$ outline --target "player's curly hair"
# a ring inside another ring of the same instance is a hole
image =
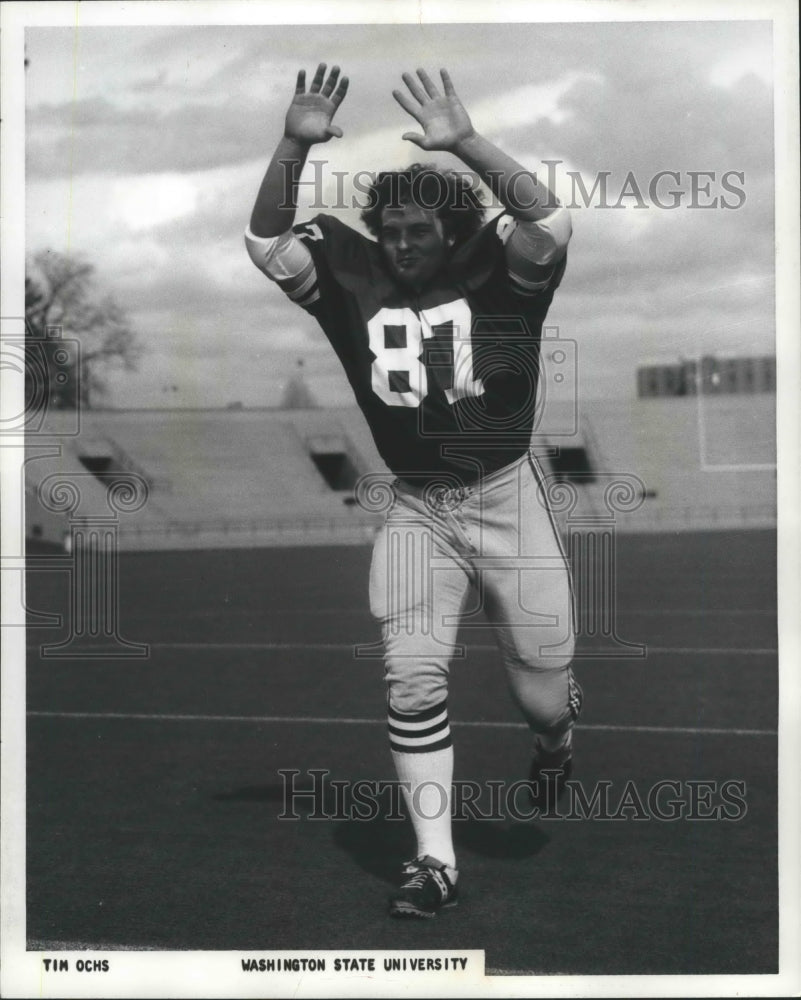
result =
[[[383,208],[412,203],[424,208],[435,209],[447,233],[458,247],[481,228],[484,218],[485,208],[478,193],[474,190],[470,177],[452,170],[440,170],[431,164],[414,163],[409,168],[398,171],[384,171],[379,173],[368,190],[368,205],[361,214],[361,219],[369,232],[376,238],[380,235]]]

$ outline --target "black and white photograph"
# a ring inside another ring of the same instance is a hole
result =
[[[3,6],[2,357],[2,996],[191,997],[801,995],[799,896],[799,326],[798,11],[790,2],[610,3],[183,3],[10,3]]]

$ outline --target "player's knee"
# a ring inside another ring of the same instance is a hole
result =
[[[505,629],[501,634],[501,645],[506,665],[511,668],[536,671],[561,670],[571,664],[575,651],[575,633],[571,615],[563,613],[555,616],[554,624],[546,625],[538,623],[536,627],[525,627]]]
[[[422,669],[410,670],[410,663],[400,665],[390,663],[387,667],[386,678],[389,705],[395,711],[405,714],[414,714],[422,712],[441,704],[447,697],[447,676],[446,671],[434,668]]]
[[[507,663],[507,674],[512,695],[531,726],[536,732],[557,734],[569,729],[579,717],[583,702],[583,693],[569,666],[553,670],[536,670],[512,668]]]
[[[447,696],[446,690],[434,694],[408,690],[403,688],[399,689],[389,688],[389,706],[395,711],[402,714],[415,715],[428,710],[445,701]]]

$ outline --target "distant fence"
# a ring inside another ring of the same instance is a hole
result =
[[[121,547],[127,549],[213,547],[239,547],[251,544],[274,545],[295,542],[299,544],[358,544],[372,541],[383,519],[376,516],[356,516],[351,518],[301,517],[237,520],[218,519],[189,522],[166,522],[154,525],[128,525],[119,532]]]
[[[777,508],[775,504],[754,504],[659,506],[649,507],[647,500],[643,507],[634,512],[624,514],[619,521],[620,530],[636,530],[647,527],[656,530],[663,528],[684,528],[711,529],[731,527],[767,527],[777,524]]]
[[[159,524],[134,525],[128,524],[119,528],[119,541],[123,549],[153,549],[208,547],[240,547],[251,544],[271,545],[290,544],[362,544],[371,542],[382,522],[381,515],[357,515],[350,518],[311,516],[252,519],[214,519],[191,522],[166,522]],[[776,524],[777,509],[775,505],[765,504],[741,505],[691,505],[672,507],[648,507],[647,503],[635,512],[625,512],[616,516],[616,526],[619,531],[700,530],[770,527]]]
[[[117,542],[121,550],[144,550],[239,547],[250,545],[272,546],[292,544],[303,545],[326,544],[369,544],[382,522],[382,515],[355,514],[351,517],[306,516],[252,519],[210,519],[198,521],[165,521],[158,523],[118,523]],[[776,504],[649,506],[647,501],[639,510],[615,514],[615,530],[622,532],[767,528],[775,526],[777,518]],[[69,537],[70,523],[79,527],[84,518],[63,519],[63,530],[47,536],[51,542],[62,542]]]

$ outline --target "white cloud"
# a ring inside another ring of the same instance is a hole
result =
[[[476,103],[471,108],[471,117],[477,126],[493,132],[531,123],[546,118],[558,125],[567,121],[572,113],[560,106],[561,100],[577,83],[588,82],[602,86],[605,78],[600,74],[588,72],[569,72],[554,80],[545,83],[522,86],[501,94],[494,95]]]
[[[113,180],[110,187],[109,221],[113,225],[122,222],[131,232],[139,232],[193,213],[197,205],[198,191],[193,175],[171,174],[142,174]]]
[[[709,81],[715,86],[726,88],[734,85],[747,75],[755,75],[770,86],[773,81],[773,72],[772,53],[769,44],[760,44],[739,48],[723,57],[712,66],[709,73]]]

